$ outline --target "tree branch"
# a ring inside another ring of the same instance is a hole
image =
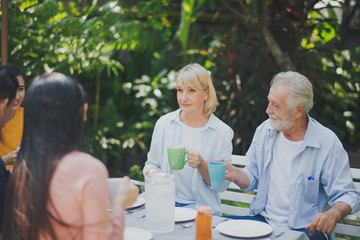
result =
[[[235,10],[234,9],[227,1],[228,0],[220,0],[223,5],[230,11],[234,14],[242,19],[245,19],[245,16],[239,12]]]
[[[271,34],[268,29],[264,24],[262,28],[262,33],[269,50],[282,70],[290,70],[294,67],[292,67],[291,60],[287,57],[285,55]]]

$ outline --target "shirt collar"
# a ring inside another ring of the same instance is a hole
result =
[[[308,124],[302,145],[305,146],[317,148],[320,148],[320,144],[318,130],[318,126],[314,126],[316,125],[316,121],[308,115],[307,116],[308,120]],[[270,136],[276,136],[276,135],[279,131],[271,126],[269,122],[268,124],[268,129]]]
[[[209,119],[205,126],[204,125],[204,130],[208,128],[211,128],[216,129],[217,122],[216,119],[217,117],[213,114],[211,114]],[[177,109],[174,113],[173,118],[172,116],[172,121],[174,121],[176,123],[180,124],[180,113],[181,109]]]
[[[316,148],[320,148],[319,133],[318,134],[319,128],[320,127],[315,125],[317,125],[315,120],[308,115],[307,114],[308,120],[308,124],[306,132],[304,138],[304,142],[306,145],[307,146]]]

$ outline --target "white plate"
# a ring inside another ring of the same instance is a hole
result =
[[[124,234],[124,240],[151,240],[153,236],[152,233],[146,230],[139,228],[125,227]]]
[[[135,202],[130,206],[126,208],[126,210],[133,209],[141,206],[145,204],[145,198],[139,197],[138,197],[136,201],[137,202]]]
[[[254,237],[260,237],[268,235],[272,233],[273,229],[270,225],[263,222],[252,220],[229,220],[231,221],[227,221],[219,223],[216,228],[219,232],[225,235],[235,237],[249,238]]]
[[[196,210],[190,208],[182,207],[175,207],[175,222],[183,222],[193,220],[196,218],[197,212]]]

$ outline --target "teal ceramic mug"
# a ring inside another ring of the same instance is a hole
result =
[[[211,182],[211,186],[220,186],[224,183],[223,182],[225,176],[227,165],[225,162],[209,162],[208,165],[208,169]]]

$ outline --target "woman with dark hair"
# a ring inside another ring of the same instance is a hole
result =
[[[1,137],[2,141],[0,141],[0,155],[6,165],[7,170],[10,170],[16,159],[21,141],[23,130],[24,109],[21,106],[25,96],[25,83],[24,76],[20,68],[14,65],[9,64],[7,65],[0,66],[0,70],[5,68],[13,77],[11,78],[18,82],[19,86],[17,90],[13,108],[14,112],[12,118],[1,130]]]
[[[122,239],[124,228],[123,208],[131,204],[136,200],[138,193],[137,186],[129,184],[129,178],[124,178],[118,189],[111,212],[107,212],[108,202],[108,190],[107,181],[108,173],[104,165],[100,161],[89,155],[77,150],[81,145],[83,129],[86,118],[87,105],[83,88],[71,78],[59,73],[38,76],[29,87],[25,100],[24,132],[19,154],[9,184],[5,208],[5,215],[6,221],[3,228],[3,238],[8,240],[67,239]]]

